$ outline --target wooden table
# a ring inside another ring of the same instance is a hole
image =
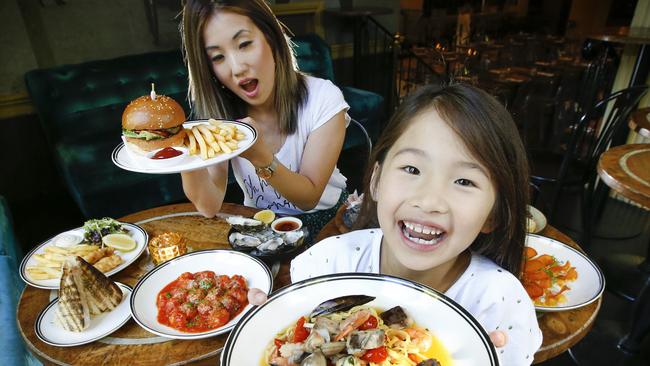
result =
[[[643,206],[646,210],[650,210],[650,144],[628,144],[611,148],[602,154],[599,160],[597,170],[604,183],[625,197]],[[635,308],[632,321],[632,328],[628,334],[622,338],[618,347],[627,352],[634,353],[640,351],[641,342],[650,329],[650,243],[648,243],[646,255],[639,265],[633,267],[632,281],[641,284],[638,294],[635,298]],[[633,258],[628,258],[628,262],[639,263]],[[623,267],[619,272],[630,269]]]
[[[146,331],[131,319],[121,328],[110,336],[89,344],[70,348],[56,347],[45,344],[36,337],[34,326],[38,314],[51,301],[51,291],[26,286],[18,303],[17,318],[20,332],[30,351],[46,364],[67,365],[71,364],[79,365],[120,364],[128,365],[191,364],[218,364],[218,357],[228,334],[199,340],[174,340],[157,336]],[[186,203],[155,208],[128,215],[119,220],[135,223],[143,227],[151,237],[166,231],[175,231],[181,233],[188,241],[188,247],[194,250],[216,248],[230,248],[227,237],[229,226],[222,218],[207,219],[199,215],[192,204]],[[125,283],[133,287],[141,276],[153,267],[149,256],[145,253],[129,267],[110,278]],[[244,206],[224,203],[221,213],[251,216],[258,210]]]
[[[650,209],[650,144],[628,144],[611,148],[602,154],[598,163],[598,173],[603,181],[609,186],[625,197],[645,207]]]
[[[538,319],[540,328],[543,334],[543,344],[535,354],[534,363],[539,363],[545,361],[562,353],[580,341],[591,329],[601,306],[602,297],[596,301],[581,308],[566,311],[541,313]],[[316,239],[316,243],[325,238],[350,231],[343,221],[342,216],[346,206],[342,206],[335,217],[321,231]],[[539,234],[549,237],[581,250],[579,246],[569,237],[548,224]]]
[[[650,138],[650,107],[639,109],[633,113],[629,121],[628,126],[640,135],[646,138]]]

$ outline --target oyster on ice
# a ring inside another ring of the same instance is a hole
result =
[[[245,232],[252,232],[259,231],[265,228],[265,224],[261,221],[240,216],[232,216],[225,219],[236,231]]]

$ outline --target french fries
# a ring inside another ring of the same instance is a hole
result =
[[[104,257],[114,255],[112,250],[103,249],[96,245],[81,244],[66,248],[58,247],[53,245],[45,247],[43,253],[33,255],[32,257],[37,265],[27,267],[26,271],[31,278],[35,280],[43,280],[60,278],[62,265],[66,257],[71,256],[80,256],[84,258],[93,258],[95,263]],[[104,269],[110,270],[115,267],[104,266]]]
[[[204,124],[192,127],[191,129],[187,129],[187,138],[184,144],[188,147],[190,155],[198,155],[204,160],[210,159],[222,153],[228,154],[231,153],[239,147],[239,142],[245,138],[245,135],[238,130],[234,125],[218,121],[214,119],[209,119],[208,124]]]

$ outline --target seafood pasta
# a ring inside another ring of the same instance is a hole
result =
[[[280,332],[267,346],[261,364],[273,366],[287,366],[291,365],[312,366],[329,365],[342,366],[389,365],[446,366],[451,365],[451,358],[449,354],[431,332],[414,324],[399,306],[383,312],[368,306],[356,306],[349,310],[336,312],[326,315],[300,317],[297,322]]]
[[[248,303],[247,296],[248,289],[245,278],[240,275],[229,276],[225,275],[216,275],[212,270],[193,273],[185,272],[162,289],[159,293],[157,299],[158,314],[157,318],[160,323],[184,332],[195,333],[207,331],[218,328],[227,323],[244,309]]]

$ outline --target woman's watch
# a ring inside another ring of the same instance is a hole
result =
[[[274,174],[276,170],[278,163],[278,161],[274,154],[272,162],[267,166],[265,167],[256,167],[255,170],[256,174],[262,179],[267,180],[271,178]]]

